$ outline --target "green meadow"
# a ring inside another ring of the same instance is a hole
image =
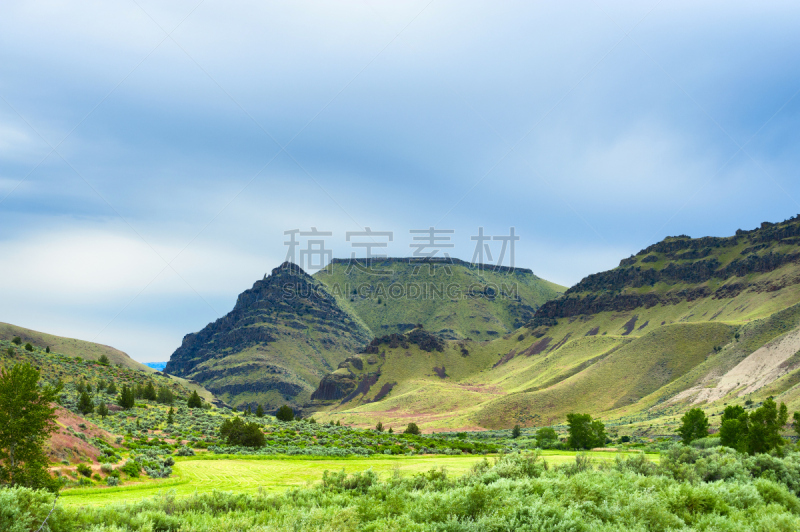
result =
[[[482,461],[485,457],[472,455],[452,456],[374,456],[367,458],[326,458],[259,456],[207,455],[183,459],[177,458],[171,478],[150,480],[116,487],[98,487],[66,489],[61,492],[60,503],[67,506],[102,505],[119,502],[131,503],[156,496],[160,493],[170,491],[177,497],[220,491],[233,491],[238,493],[277,492],[320,482],[325,471],[355,473],[370,469],[381,477],[385,478],[395,474],[406,476],[444,468],[450,476],[460,476],[466,473],[478,462]],[[541,455],[549,465],[561,465],[574,461],[576,452],[566,451],[541,451]],[[596,452],[581,453],[598,462],[612,460],[618,455],[631,456],[638,453]],[[658,454],[646,455],[652,461],[658,461]]]

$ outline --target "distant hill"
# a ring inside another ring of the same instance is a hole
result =
[[[121,365],[128,368],[149,372],[155,371],[153,369],[132,359],[129,355],[112,347],[91,342],[57,336],[24,328],[6,323],[0,322],[0,340],[10,341],[16,336],[20,337],[23,344],[30,343],[35,346],[50,347],[52,351],[70,356],[81,357],[88,360],[97,360],[104,354],[108,357],[111,363]]]
[[[196,380],[229,403],[238,406],[263,404],[270,410],[287,403],[299,410],[308,402],[323,376],[335,370],[341,362],[364,347],[376,336],[406,331],[421,324],[442,338],[473,338],[487,340],[498,337],[532,319],[538,306],[560,294],[564,288],[536,277],[530,270],[493,269],[456,260],[446,263],[434,260],[384,259],[366,269],[338,260],[311,277],[295,264],[285,263],[240,296],[232,312],[199,332],[185,337],[182,345],[171,357],[164,371]]]
[[[557,298],[543,303],[525,326],[490,342],[449,341],[442,351],[427,352],[406,341],[408,348],[391,342],[379,345],[377,354],[361,354],[346,363],[324,379],[315,394],[318,408],[327,409],[331,416],[356,423],[395,422],[412,419],[429,428],[536,426],[562,422],[569,411],[584,411],[607,418],[643,423],[657,419],[674,426],[676,416],[694,403],[715,409],[727,402],[759,401],[772,394],[794,407],[800,407],[800,223],[797,217],[781,223],[764,223],[759,228],[727,237],[670,237],[622,261],[617,268],[589,276]],[[469,355],[455,356],[463,347]]]

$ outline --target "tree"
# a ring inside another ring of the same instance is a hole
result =
[[[174,411],[173,407],[170,407],[167,418],[167,424],[170,425],[174,423]]]
[[[198,408],[202,407],[202,400],[195,389],[190,396],[187,401],[187,406],[190,408]]]
[[[99,357],[98,362],[99,364],[104,366],[108,366],[110,365],[110,361],[107,355],[103,354]]]
[[[7,354],[7,355],[11,356],[15,355],[15,351],[14,348],[9,347],[6,352]]]
[[[155,401],[157,398],[157,394],[154,386],[152,382],[148,382],[143,391],[142,396],[145,400]]]
[[[109,411],[109,410],[105,402],[101,402],[98,406],[97,409],[97,413],[103,418],[104,418],[108,415]]]
[[[86,385],[83,381],[79,381],[76,386],[76,390],[78,393],[82,393],[86,391]]]
[[[703,438],[708,436],[708,431],[709,425],[708,420],[704,412],[697,407],[686,412],[681,419],[682,423],[681,427],[677,431],[680,435],[684,444],[689,445],[693,440]]]
[[[30,343],[26,343],[25,348],[26,351],[32,352],[34,349],[32,344]]]
[[[512,432],[512,438],[516,438],[520,437],[521,433],[521,428],[519,424],[517,424],[513,427]]]
[[[124,384],[122,390],[118,398],[118,402],[119,406],[126,410],[134,407],[135,401],[133,390],[129,387]]]
[[[86,415],[92,413],[94,410],[94,405],[88,393],[85,390],[79,397],[78,405],[78,409],[81,414]]]
[[[163,404],[167,404],[172,405],[174,402],[174,395],[172,391],[166,386],[162,386],[158,388],[157,398],[157,402]]]
[[[747,421],[748,416],[744,409],[738,405],[730,405],[725,408],[721,420],[721,424],[719,434],[721,445],[740,450],[744,450],[746,443],[744,436],[746,435]]]
[[[794,412],[793,415],[793,427],[796,433],[800,436],[800,412]]]
[[[13,336],[12,343],[13,343],[18,346],[21,345],[22,341],[20,337],[19,336],[15,336],[14,338]]]
[[[46,353],[50,353],[51,351],[50,352],[50,348],[48,345],[45,350]]]
[[[384,428],[383,424],[379,421],[376,425],[376,427],[375,428],[377,432],[383,432]]]
[[[788,411],[785,404],[781,403],[779,408],[773,398],[768,398],[760,407],[749,415],[746,438],[747,444],[747,450],[748,454],[765,453],[782,446],[784,442],[779,430],[788,422]]]
[[[255,415],[259,418],[263,418],[265,414],[263,407],[261,404],[258,404]]]
[[[389,435],[390,434],[393,434],[394,432],[392,427],[391,426],[388,430]]]
[[[558,442],[558,436],[556,432],[553,428],[549,427],[544,427],[537,430],[536,435],[537,442],[537,446],[541,448],[546,448],[554,446],[554,444]]]
[[[225,439],[229,445],[239,445],[249,447],[263,447],[266,442],[264,435],[259,424],[255,422],[245,423],[239,416],[234,418],[225,420],[220,427],[220,436]]]
[[[40,372],[28,363],[15,365],[9,369],[0,369],[0,485],[23,486],[31,488],[45,488],[56,492],[58,485],[47,471],[49,461],[44,451],[44,446],[50,434],[57,430],[55,408],[51,405],[61,391],[60,387],[38,386]]]
[[[593,420],[589,414],[585,414],[569,413],[567,417],[569,428],[568,447],[575,449],[589,449],[601,446],[605,444],[606,437],[604,425],[600,420]]]
[[[110,382],[106,390],[106,392],[110,395],[116,395],[118,392],[114,382]]]
[[[277,420],[287,422],[294,420],[294,413],[291,407],[287,405],[282,405],[277,411],[275,415]]]
[[[412,422],[410,423],[409,423],[404,431],[404,434],[418,435],[420,434],[420,430],[416,424]]]

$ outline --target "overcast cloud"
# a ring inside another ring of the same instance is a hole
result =
[[[567,287],[668,235],[725,235],[799,213],[800,7],[796,2],[460,2],[444,0],[307,2],[133,1],[4,1],[0,19],[0,320],[39,330],[114,345],[142,361],[166,360],[184,336],[229,311],[238,294],[285,259],[284,230],[313,228],[334,233],[328,243],[338,257],[350,256],[344,232],[364,229],[395,232],[388,255],[410,255],[410,229],[454,229],[455,256],[469,261],[478,226],[497,236],[517,228],[516,265]]]

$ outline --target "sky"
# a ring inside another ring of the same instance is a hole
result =
[[[412,230],[451,230],[449,255],[470,261],[480,227],[490,236],[517,235],[514,264],[567,287],[591,273],[616,267],[620,260],[669,235],[722,236],[800,214],[800,121],[800,4],[793,1],[481,2],[445,0],[371,1],[299,1],[4,0],[0,20],[0,321],[114,346],[142,362],[167,360],[185,336],[229,312],[240,293],[287,258],[287,230],[331,232],[323,241],[334,257],[363,256],[365,239],[346,234],[367,230],[393,233],[391,243],[373,252],[406,257],[415,252]],[[302,249],[313,237],[298,237]],[[494,261],[500,241],[491,241]]]

